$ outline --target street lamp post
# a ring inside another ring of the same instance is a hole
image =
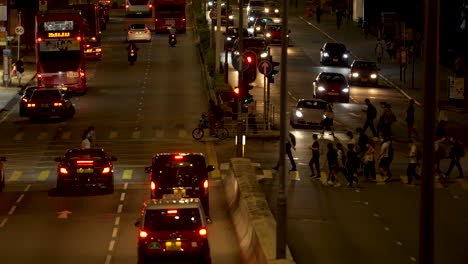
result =
[[[226,37],[228,33],[229,23],[229,15],[230,1],[228,0],[226,1],[227,15],[227,20],[225,30],[224,45],[224,50],[225,54],[224,58],[224,81],[227,85],[228,81],[228,50],[227,46]]]
[[[243,125],[244,127],[243,121],[241,118],[242,100],[238,99],[237,116],[237,130],[236,153],[236,157],[243,157]],[[239,24],[238,28],[240,29],[238,33],[239,33],[238,40],[238,49],[239,55],[243,55],[243,34],[242,30],[243,26],[243,8],[244,0],[239,0]],[[243,84],[243,75],[241,71],[239,71],[238,78],[238,86],[241,89],[245,89],[242,84]]]

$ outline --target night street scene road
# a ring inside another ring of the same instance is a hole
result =
[[[411,263],[468,264],[468,158],[468,92],[468,31],[466,25],[468,0],[384,0],[380,1],[346,0],[0,0],[0,46],[3,55],[2,80],[0,87],[0,264],[122,264],[126,263],[277,264]]]

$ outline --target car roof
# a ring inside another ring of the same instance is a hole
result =
[[[316,98],[302,98],[298,100],[298,103],[304,101],[315,101],[319,102],[328,103],[328,102],[322,99]]]
[[[200,208],[201,204],[199,198],[182,198],[178,199],[153,199],[147,200],[143,203],[143,207],[145,210],[149,210],[172,209],[187,209]]]

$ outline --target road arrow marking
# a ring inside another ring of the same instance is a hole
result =
[[[68,214],[69,214],[73,213],[70,211],[64,210],[66,211],[57,212],[58,215],[57,218],[62,219],[66,219],[68,218]]]

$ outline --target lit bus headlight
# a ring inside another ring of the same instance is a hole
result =
[[[375,74],[371,74],[370,76],[372,79],[376,79],[377,78],[377,74],[373,73]]]

